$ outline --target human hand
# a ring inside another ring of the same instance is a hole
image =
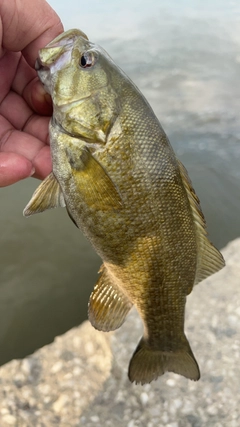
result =
[[[50,96],[46,94],[40,82],[34,69],[34,64],[38,54],[38,50],[43,47],[64,30],[59,18],[50,6],[45,0],[0,0],[0,112],[0,187],[6,186],[32,175],[41,179],[45,178],[50,172],[52,168],[50,150],[48,143],[48,125],[52,110]]]

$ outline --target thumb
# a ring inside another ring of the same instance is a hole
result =
[[[26,178],[33,175],[35,171],[32,165],[32,162],[21,155],[9,152],[0,153],[0,187],[4,187],[13,184],[18,181]]]
[[[2,22],[2,36],[1,41],[2,48],[12,51],[22,51],[28,63],[33,67],[38,54],[38,50],[43,47],[63,31],[63,27],[59,17],[45,0],[0,0],[0,15]]]

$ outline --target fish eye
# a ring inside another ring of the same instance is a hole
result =
[[[84,52],[81,56],[79,63],[82,68],[87,68],[93,66],[95,61],[93,60],[95,60],[94,56],[92,52]]]

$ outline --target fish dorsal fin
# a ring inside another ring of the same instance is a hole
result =
[[[185,168],[182,163],[178,160],[181,175],[187,194],[192,212],[193,217],[196,230],[198,251],[197,268],[194,284],[197,284],[209,276],[215,273],[224,267],[225,263],[223,258],[221,254],[213,245],[209,240],[207,236],[206,224],[205,219],[200,206],[200,202],[192,186],[191,181]]]
[[[119,328],[124,322],[126,317],[132,306],[132,304],[125,295],[109,277],[106,269],[103,264],[100,270],[101,274],[90,297],[88,309],[88,316],[91,323],[96,329],[107,332]]]
[[[26,217],[30,216],[34,214],[43,212],[46,210],[58,207],[65,207],[65,203],[63,195],[60,186],[53,173],[51,172],[37,188],[34,193],[31,199],[23,211],[23,215]]]
[[[72,174],[77,189],[81,195],[82,198],[86,200],[89,206],[95,209],[104,211],[109,210],[118,210],[122,208],[122,199],[117,189],[112,180],[99,162],[94,157],[90,151],[85,146],[79,156],[79,150],[76,151],[69,148],[66,149],[66,155],[71,166]]]

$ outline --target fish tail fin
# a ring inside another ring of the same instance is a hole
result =
[[[133,355],[129,365],[128,375],[131,382],[141,383],[142,384],[149,383],[165,373],[169,371],[184,376],[189,379],[196,381],[200,379],[200,371],[197,363],[186,337],[184,337],[186,341],[184,346],[185,347],[175,351],[165,351],[152,349],[144,338],[141,339]]]

